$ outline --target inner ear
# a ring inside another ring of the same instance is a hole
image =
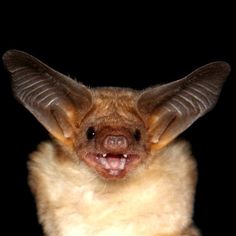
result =
[[[156,144],[160,147],[164,146],[186,129],[195,121],[200,117],[213,108],[217,101],[224,82],[230,71],[230,66],[225,62],[219,62],[221,61],[211,63],[199,68],[184,78],[174,82],[151,88],[144,91],[140,96],[137,103],[137,107],[139,112],[147,121],[151,135],[151,142]]]
[[[3,57],[4,64],[11,75],[12,81],[12,86],[14,94],[19,101],[39,120],[52,135],[61,140],[71,137],[76,121],[79,121],[90,109],[92,105],[92,93],[87,87],[56,71],[30,55],[21,51],[11,50],[5,53]]]

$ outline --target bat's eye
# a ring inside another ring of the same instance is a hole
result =
[[[140,141],[141,137],[141,133],[139,129],[136,129],[134,133],[134,137],[136,141]]]
[[[95,134],[95,129],[93,127],[89,127],[86,133],[87,137],[88,141],[89,140],[93,139],[96,133]]]

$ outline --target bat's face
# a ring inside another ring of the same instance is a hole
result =
[[[93,106],[82,123],[78,125],[77,136],[75,145],[78,157],[87,163],[86,164],[102,176],[108,179],[114,179],[121,178],[125,176],[138,166],[141,162],[145,162],[147,155],[147,135],[144,121],[136,109],[135,103],[137,98],[137,92],[128,89],[108,88],[104,88],[93,91],[95,97]]]
[[[139,91],[119,88],[103,88],[91,89],[54,70],[28,54],[15,50],[11,50],[4,54],[3,58],[5,65],[11,74],[13,90],[16,97],[45,127],[51,134],[70,154],[72,160],[84,161],[90,168],[101,176],[110,179],[122,178],[135,170],[140,163],[146,162],[150,157],[151,148],[159,149],[165,146],[186,129],[196,120],[215,106],[223,84],[230,70],[229,64],[222,62],[214,62],[201,67],[182,79],[166,84]]]

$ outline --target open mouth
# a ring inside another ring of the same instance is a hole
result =
[[[97,171],[98,172],[105,177],[112,178],[120,178],[125,176],[126,172],[133,168],[139,163],[140,159],[139,155],[135,154],[122,154],[102,153],[95,153],[97,154],[92,153],[88,153],[85,158],[85,160],[89,165],[94,167]]]

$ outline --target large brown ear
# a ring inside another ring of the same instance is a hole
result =
[[[137,103],[138,110],[147,120],[152,143],[156,144],[157,147],[162,147],[168,143],[191,125],[196,120],[215,106],[223,84],[230,71],[230,66],[225,62],[220,61],[211,63],[199,68],[184,78],[171,83],[166,84],[147,89],[140,96]]]
[[[85,86],[54,70],[37,59],[26,53],[15,50],[8,50],[3,56],[4,63],[12,78],[12,85],[15,96],[46,128],[52,135],[62,141],[72,136],[75,122],[75,119],[79,119],[83,117],[87,111],[91,108],[92,102],[92,96],[90,91]]]

